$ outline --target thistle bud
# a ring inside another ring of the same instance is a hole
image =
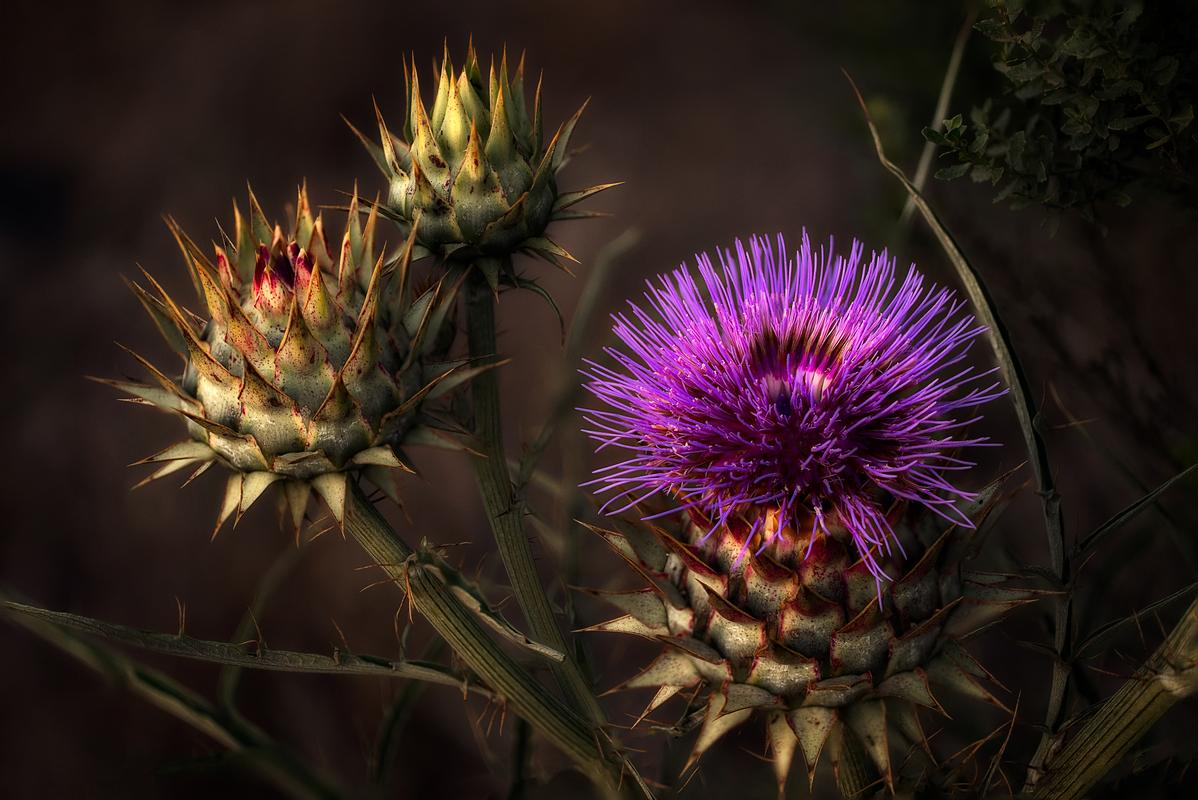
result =
[[[461,259],[502,258],[517,252],[537,254],[556,264],[559,258],[573,260],[572,256],[546,236],[551,221],[591,216],[572,209],[575,204],[616,184],[602,184],[566,194],[559,191],[556,177],[566,160],[569,143],[582,108],[547,141],[542,136],[540,80],[530,107],[525,95],[523,57],[512,75],[504,54],[497,68],[493,61],[485,79],[472,45],[460,70],[456,72],[446,51],[435,79],[436,89],[431,110],[426,107],[414,62],[405,66],[408,107],[400,137],[394,136],[378,114],[381,144],[376,145],[363,138],[390,183],[384,213],[407,232],[418,222],[417,244],[434,255]]]
[[[269,485],[278,484],[297,535],[314,487],[338,518],[342,515],[347,476],[363,476],[394,497],[391,470],[408,468],[400,445],[417,440],[451,441],[431,435],[429,410],[433,401],[474,374],[462,364],[442,363],[446,339],[439,329],[449,324],[455,289],[434,285],[419,297],[411,297],[407,268],[414,242],[411,236],[401,255],[387,263],[375,247],[376,211],[361,225],[357,194],[351,202],[339,265],[335,268],[320,216],[313,217],[305,189],[300,190],[295,221],[289,233],[269,224],[251,192],[248,217],[235,208],[234,238],[215,248],[215,264],[172,220],[170,224],[207,312],[207,320],[181,308],[147,272],[149,290],[134,282],[134,291],[166,339],[186,361],[182,376],[172,379],[138,356],[155,380],[153,384],[107,381],[140,401],[175,414],[185,421],[190,438],[143,460],[158,467],[144,483],[191,466],[197,475],[216,462],[232,471],[216,530],[230,517],[239,518]]]

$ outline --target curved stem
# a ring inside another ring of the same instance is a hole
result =
[[[970,9],[956,37],[929,128],[939,131],[943,124],[959,72],[963,54],[979,12],[975,9]],[[918,190],[922,192],[930,172],[936,147],[935,143],[929,140],[924,143],[912,183]],[[916,208],[914,198],[909,196],[900,216],[899,226],[905,226],[910,220]]]
[[[1029,774],[1042,765],[1051,738],[1058,730],[1065,715],[1071,677],[1073,610],[1070,586],[1072,568],[1067,550],[1060,496],[1057,492],[1045,441],[1039,426],[1039,414],[1030,383],[1015,352],[1011,339],[986,285],[977,269],[971,264],[950,232],[905,173],[886,156],[879,132],[870,115],[864,98],[848,73],[844,72],[858,100],[874,143],[876,154],[883,167],[902,183],[913,203],[931,229],[954,268],[970,300],[979,321],[984,325],[1004,383],[1010,390],[1010,397],[1024,437],[1042,507],[1051,574],[1055,583],[1063,591],[1057,596],[1053,622],[1053,648],[1056,655],[1051,668],[1049,694],[1041,741],[1029,765]]]
[[[603,716],[597,700],[558,624],[536,568],[533,553],[523,525],[521,505],[515,496],[503,444],[502,421],[498,375],[493,369],[476,376],[471,383],[475,434],[484,457],[473,459],[476,476],[500,554],[517,600],[535,639],[566,655],[561,663],[553,665],[554,674],[570,706],[602,725]],[[494,295],[481,269],[474,269],[466,287],[467,323],[469,353],[476,367],[495,361],[497,345]]]

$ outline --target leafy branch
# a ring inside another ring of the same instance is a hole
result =
[[[1003,78],[1005,91],[971,110],[967,124],[960,114],[945,120],[944,130],[925,128],[927,141],[941,146],[958,161],[938,171],[937,178],[952,179],[968,175],[976,182],[1002,183],[994,202],[1010,201],[1013,208],[1037,203],[1053,209],[1075,209],[1091,220],[1096,203],[1129,204],[1131,184],[1143,178],[1183,187],[1193,182],[1188,169],[1198,151],[1198,136],[1193,125],[1195,18],[1191,2],[1043,2],[1025,11],[1023,0],[991,0],[994,11],[974,26],[995,46],[994,68]]]

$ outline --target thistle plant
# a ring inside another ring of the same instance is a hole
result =
[[[538,255],[555,264],[576,259],[546,235],[552,221],[591,217],[572,208],[578,203],[617,184],[600,184],[576,191],[560,192],[556,176],[568,159],[570,141],[585,104],[546,141],[543,132],[540,79],[530,104],[525,91],[523,55],[511,75],[505,52],[497,68],[493,59],[485,77],[472,45],[460,70],[455,70],[446,48],[437,74],[431,108],[425,106],[415,62],[405,65],[406,107],[400,138],[394,137],[379,114],[380,143],[376,145],[363,138],[390,183],[383,212],[405,232],[414,228],[420,247],[442,259],[478,263],[496,289],[501,272],[511,282],[510,255],[520,252]]]
[[[791,259],[780,236],[775,245],[759,237],[719,254],[720,267],[699,256],[700,283],[684,268],[649,285],[650,311],[633,306],[632,317],[617,314],[614,332],[629,352],[607,349],[617,368],[591,364],[589,389],[610,408],[589,411],[590,433],[603,447],[628,450],[630,458],[600,470],[595,482],[601,491],[631,494],[630,506],[647,493],[665,492],[721,529],[736,515],[748,518],[750,541],[759,537],[764,547],[812,524],[823,534],[833,518],[845,528],[869,572],[880,581],[887,579],[879,561],[898,547],[879,495],[919,504],[968,526],[953,503],[972,496],[950,484],[946,476],[973,466],[956,453],[987,441],[961,433],[973,421],[972,410],[1001,394],[998,383],[979,384],[979,375],[961,363],[981,330],[950,291],[929,286],[912,268],[896,291],[894,265],[883,250],[862,266],[862,246],[855,243],[846,259],[829,247],[816,253],[805,235],[799,252]]]
[[[233,237],[213,246],[210,256],[169,220],[208,318],[197,317],[177,303],[149,273],[144,274],[150,290],[135,282],[130,286],[166,341],[185,360],[183,375],[173,378],[134,353],[154,382],[108,381],[135,399],[180,417],[190,437],[142,460],[158,467],[143,483],[192,467],[192,479],[217,463],[232,471],[215,526],[240,518],[268,487],[278,483],[297,537],[314,487],[339,519],[344,508],[347,475],[359,473],[394,498],[392,470],[409,470],[401,445],[427,434],[436,417],[427,413],[432,402],[473,374],[460,363],[444,363],[446,341],[441,332],[446,317],[427,313],[438,291],[431,289],[414,304],[407,275],[411,254],[410,240],[391,267],[376,249],[377,212],[361,223],[356,193],[350,203],[346,227],[339,246],[328,243],[322,216],[313,216],[306,189],[300,188],[294,221],[288,231],[269,223],[251,191],[248,216],[235,207]]]
[[[648,590],[602,595],[626,613],[592,628],[661,640],[663,655],[620,688],[655,688],[646,715],[683,690],[706,690],[705,711],[689,764],[758,709],[765,713],[780,788],[800,744],[812,778],[826,742],[833,740],[838,773],[850,738],[863,748],[888,786],[893,786],[896,740],[926,748],[915,708],[940,708],[939,689],[952,688],[1002,706],[984,686],[986,674],[956,639],[1033,596],[1016,588],[963,579],[961,567],[976,528],[998,500],[997,485],[979,497],[947,478],[972,466],[963,454],[986,439],[965,434],[979,406],[1003,394],[997,385],[962,362],[981,329],[950,291],[929,285],[913,268],[900,281],[885,251],[863,262],[859,243],[840,256],[832,244],[815,252],[806,236],[792,257],[783,242],[756,238],[720,253],[718,265],[700,255],[697,277],[685,267],[648,285],[648,307],[615,315],[614,333],[623,347],[606,349],[610,365],[590,363],[587,388],[605,405],[586,411],[590,434],[601,449],[623,451],[628,458],[598,469],[593,484],[614,495],[603,507],[613,514],[643,508],[656,495],[666,506],[601,535],[651,581]]]

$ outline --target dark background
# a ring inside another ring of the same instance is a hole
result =
[[[268,213],[279,217],[304,177],[317,203],[336,204],[357,178],[366,194],[382,188],[377,171],[338,116],[369,126],[373,95],[392,121],[402,113],[402,57],[428,65],[446,40],[458,60],[471,33],[480,51],[527,49],[531,70],[544,70],[547,127],[593,98],[574,140],[588,147],[562,175],[566,189],[617,179],[628,184],[589,203],[612,218],[560,226],[554,235],[584,262],[574,278],[534,265],[569,317],[595,251],[632,225],[643,237],[603,292],[602,309],[612,309],[645,278],[739,235],[762,232],[862,238],[948,282],[952,273],[922,227],[895,227],[903,196],[877,163],[841,66],[863,86],[896,160],[912,171],[963,9],[959,4],[844,3],[820,12],[798,3],[459,3],[18,3],[7,8],[0,68],[5,84],[0,150],[0,255],[3,356],[0,584],[45,606],[155,630],[177,629],[177,600],[186,606],[188,634],[229,639],[267,569],[293,545],[266,503],[209,543],[221,481],[209,475],[181,492],[168,481],[130,493],[139,475],[123,466],[175,440],[174,420],[117,403],[113,392],[82,377],[137,373],[114,339],[165,363],[169,354],[118,277],[144,265],[185,297],[186,275],[160,214],[171,213],[198,239],[214,236],[249,179]],[[1072,217],[1051,237],[1038,209],[1015,213],[991,205],[989,189],[961,182],[932,186],[931,196],[991,285],[1040,397],[1070,532],[1084,532],[1194,459],[1198,293],[1195,214],[1151,194],[1107,217],[1108,235]],[[269,796],[272,790],[217,759],[214,743],[7,623],[0,625],[0,795],[15,797]],[[269,645],[327,652],[345,640],[354,651],[395,656],[396,591],[375,582],[361,551],[331,534],[310,545],[258,622]],[[364,786],[369,745],[397,685],[375,679],[247,674],[241,694],[246,715],[351,786]],[[398,797],[499,797],[506,793],[512,722],[486,736],[485,706],[431,687],[404,730],[393,794]],[[1194,537],[1193,483],[1168,499],[1170,518],[1146,514],[1088,568],[1079,602],[1091,627],[1186,585],[1195,575],[1171,537]],[[535,296],[507,295],[500,305],[509,448],[515,449],[537,431],[564,374],[556,320]],[[421,451],[422,476],[401,484],[413,520],[400,528],[410,541],[473,542],[452,552],[468,568],[498,578],[474,484],[458,455]],[[1044,637],[1031,611],[978,645],[988,664],[1023,699],[1011,760],[1026,758],[1047,685],[1048,659],[1013,640]],[[751,725],[712,754],[689,794],[716,797],[721,786],[767,798],[773,791],[760,731]],[[1045,563],[1037,502],[1025,492],[995,533],[1027,563]],[[1006,444],[981,466],[976,486],[1025,458],[1008,403],[996,403],[986,431]],[[1193,703],[1172,712],[1144,758],[1193,759]],[[594,639],[600,686],[609,687],[638,669],[650,654],[613,639]],[[953,108],[961,110],[997,86],[983,42],[970,44]],[[623,566],[597,542],[584,541],[585,583],[633,585]],[[1155,621],[1146,621],[1143,641],[1133,634],[1095,665],[1124,673],[1160,638]],[[214,688],[217,671],[202,665],[145,657],[205,692]],[[582,780],[567,773],[538,791],[546,797],[581,790]],[[636,699],[611,699],[613,720],[636,710]],[[644,739],[646,772],[653,775],[660,747]],[[543,747],[541,781],[562,765]],[[1101,694],[1116,684],[1095,670],[1091,690]],[[564,512],[543,500],[544,518],[558,525]],[[582,604],[583,621],[597,621],[598,609]],[[475,728],[490,750],[481,758]]]

